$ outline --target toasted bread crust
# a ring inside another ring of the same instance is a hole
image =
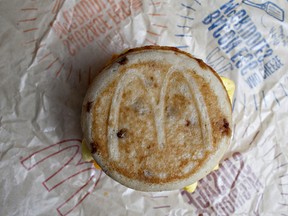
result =
[[[126,186],[140,190],[151,191],[168,190],[180,188],[197,181],[208,173],[216,166],[228,147],[231,134],[231,104],[222,82],[218,74],[201,60],[195,58],[189,54],[171,47],[148,46],[129,50],[110,62],[95,79],[88,91],[83,104],[82,119],[82,126],[85,140],[93,151],[93,157],[105,172],[114,179]]]

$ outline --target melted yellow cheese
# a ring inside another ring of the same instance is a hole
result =
[[[231,103],[233,98],[233,97],[235,90],[235,85],[233,81],[227,78],[223,77],[221,77],[221,79],[226,89],[229,96]]]
[[[81,153],[82,151],[82,159],[87,162],[93,162],[93,164],[95,168],[100,170],[101,169],[94,159],[93,158],[90,151],[89,150],[84,139],[83,138],[81,146],[82,150]]]
[[[198,183],[198,182],[196,182],[192,184],[185,187],[184,186],[184,190],[189,191],[187,192],[192,193],[196,190]]]

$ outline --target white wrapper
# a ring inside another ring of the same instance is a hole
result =
[[[47,1],[29,0],[22,1],[10,0],[2,0],[0,4],[0,45],[1,53],[0,66],[0,111],[0,174],[0,215],[127,215],[277,215],[288,216],[288,126],[288,78],[287,74],[288,36],[288,1],[273,0],[269,1],[255,0],[251,1],[229,0],[210,1],[206,0],[161,1],[120,0]],[[153,44],[177,47],[202,59],[211,66],[221,75],[234,80],[236,87],[233,103],[233,129],[234,133],[231,147],[221,162],[219,170],[213,172],[199,182],[197,190],[192,194],[182,190],[154,193],[148,193],[131,190],[117,183],[100,171],[95,169],[91,163],[84,163],[81,157],[81,140],[80,115],[83,97],[91,80],[112,56],[129,48]]]

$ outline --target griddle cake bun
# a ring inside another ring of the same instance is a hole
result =
[[[231,104],[227,93],[219,76],[208,66],[202,61],[193,57],[189,54],[171,47],[148,46],[130,50],[120,55],[101,71],[89,88],[83,104],[82,115],[82,127],[84,135],[84,139],[92,153],[93,157],[107,175],[124,185],[137,190],[148,191],[158,191],[178,189],[195,182],[207,175],[220,161],[229,145],[231,134]]]

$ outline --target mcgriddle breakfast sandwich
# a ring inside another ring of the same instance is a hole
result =
[[[82,116],[82,125],[84,140],[97,163],[106,174],[115,180],[126,186],[137,190],[148,191],[158,191],[179,189],[196,182],[212,171],[223,156],[229,145],[231,134],[231,119],[232,113],[230,100],[223,84],[217,73],[202,61],[193,57],[189,54],[172,47],[148,46],[129,50],[116,58],[99,73],[89,88],[83,103]]]

